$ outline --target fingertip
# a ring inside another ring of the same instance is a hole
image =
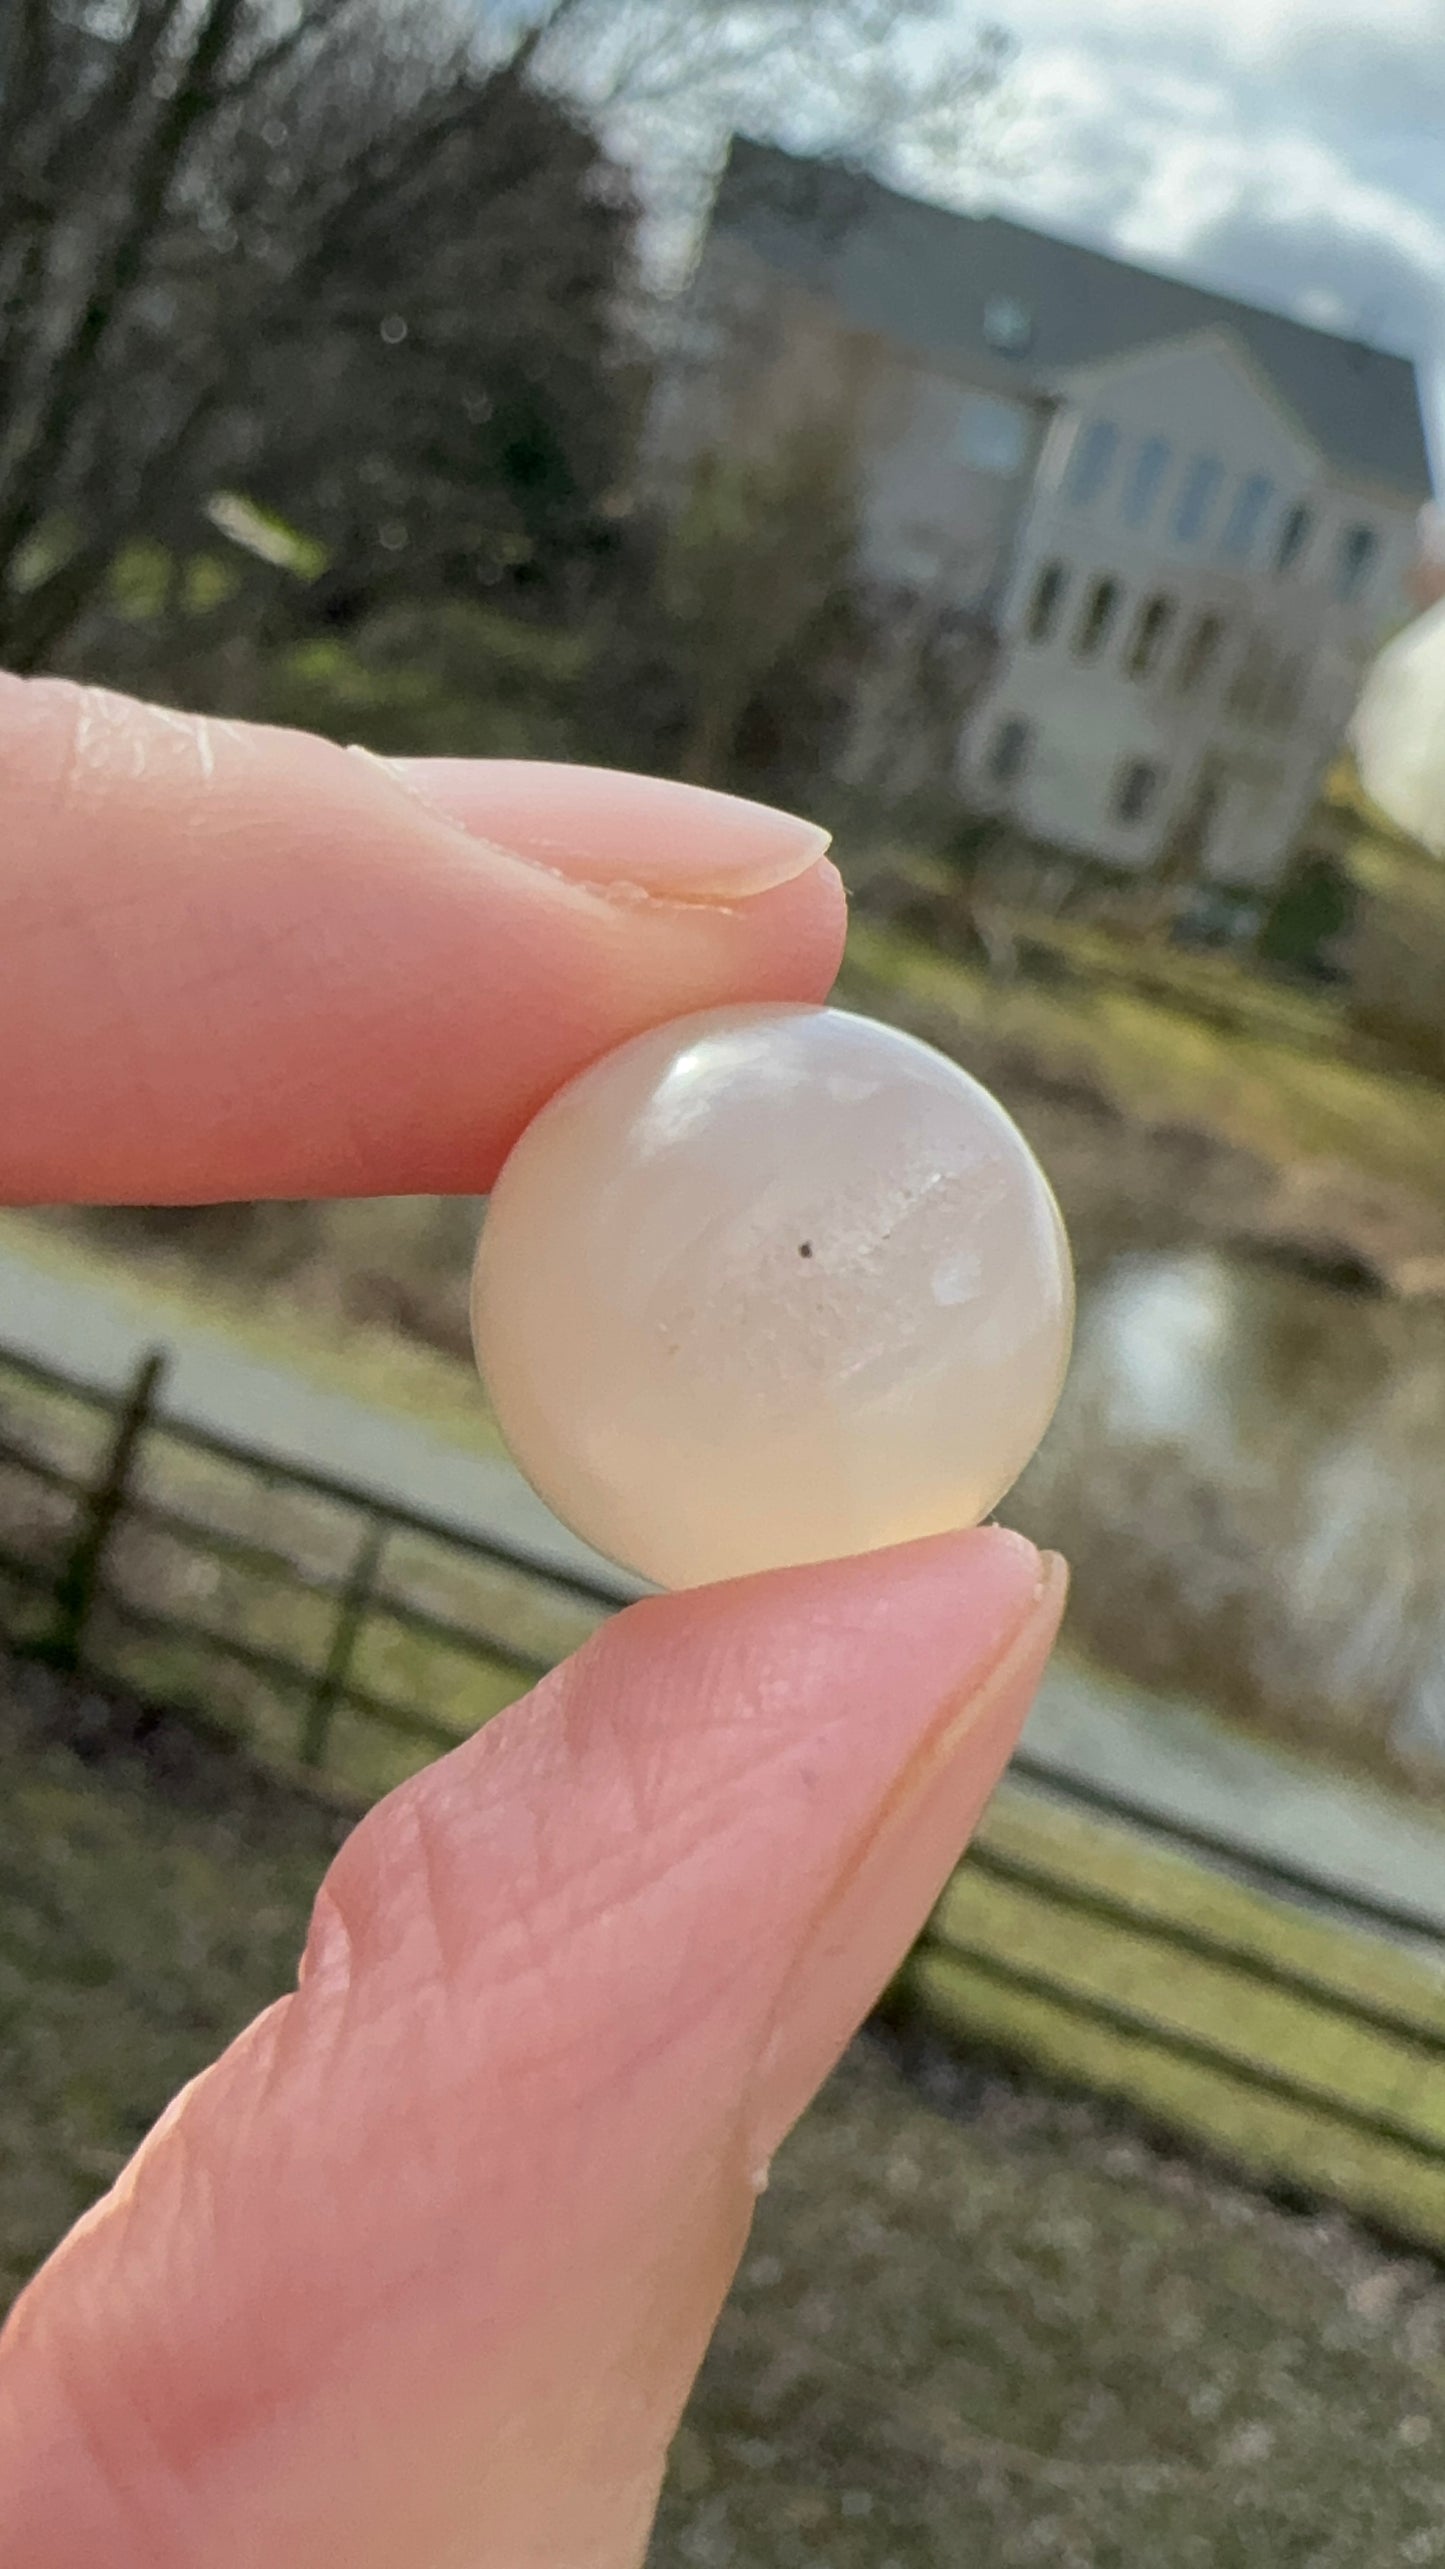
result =
[[[7,679],[0,703],[0,770],[8,828],[0,855],[0,921],[27,970],[10,976],[0,1017],[0,1085],[30,1109],[0,1136],[0,1191],[9,1201],[181,1201],[484,1190],[523,1126],[559,1085],[619,1042],[671,1018],[738,1001],[824,998],[842,953],[845,900],[813,825],[720,796],[605,771],[499,763],[496,809],[472,808],[469,832],[404,786],[393,768],[310,736],[184,715],[62,682]],[[642,877],[669,864],[690,870],[691,890]],[[649,852],[636,882],[625,873],[630,847]],[[489,769],[466,769],[475,795]]]
[[[598,888],[629,888],[676,899],[730,900],[750,897],[803,876],[826,854],[831,833],[809,819],[754,800],[683,781],[594,765],[522,760],[398,759],[383,762],[398,780],[451,823],[525,861]]]

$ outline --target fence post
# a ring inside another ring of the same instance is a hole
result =
[[[302,1765],[319,1770],[324,1762],[328,1738],[337,1703],[344,1692],[357,1641],[368,1610],[383,1548],[391,1529],[378,1517],[369,1518],[339,1601],[338,1611],[327,1658],[307,1701],[303,1716],[299,1754]]]
[[[72,1672],[80,1666],[90,1618],[99,1592],[105,1557],[127,1501],[141,1441],[153,1418],[167,1361],[164,1350],[148,1351],[137,1368],[122,1403],[94,1485],[84,1497],[74,1538],[54,1589],[54,1620],[40,1655],[52,1665]]]

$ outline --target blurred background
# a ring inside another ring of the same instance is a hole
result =
[[[854,905],[843,1000],[921,1033],[994,1086],[1040,1151],[1070,1223],[1082,1281],[1078,1355],[1059,1420],[1006,1512],[1076,1566],[1065,1651],[984,1843],[874,2036],[787,2157],[676,2460],[658,2559],[772,2565],[1431,2561],[1445,2557],[1445,859],[1370,801],[1350,751],[1352,714],[1379,651],[1445,600],[1445,526],[1433,503],[1445,420],[1445,0],[1217,0],[1160,16],[1130,0],[1022,0],[1005,27],[949,0],[428,0],[0,0],[0,660],[399,753],[543,756],[649,768],[803,808],[832,825]],[[491,1709],[626,1593],[511,1482],[470,1368],[465,1296],[479,1203],[416,1199],[0,1216],[0,1617],[15,1654],[0,1743],[12,1813],[0,1905],[3,2250],[16,2283],[200,2059],[287,1976],[309,1890],[347,1812]]]

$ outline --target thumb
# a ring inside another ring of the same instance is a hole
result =
[[[0,2347],[0,2558],[37,2569],[321,2569],[634,2569],[643,2555],[669,2440],[741,2250],[768,2159],[918,1931],[1014,1742],[1059,1619],[1063,1574],[1017,1537],[988,1530],[641,1604],[615,1620],[521,1706],[380,1806],[345,1845],[319,1896],[298,1990],[269,2009],[170,2109],[111,2194],[84,2219],[21,2300]]]

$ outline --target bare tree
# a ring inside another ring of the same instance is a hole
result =
[[[499,505],[499,492],[531,483],[533,517],[554,494],[596,493],[616,471],[605,377],[615,297],[635,219],[627,188],[581,119],[527,78],[529,50],[485,57],[473,31],[439,13],[340,0],[282,9],[269,0],[0,1],[7,6],[0,117],[0,651],[20,668],[50,657],[89,609],[126,544],[173,539],[218,485],[234,480],[276,507],[296,508],[354,590],[399,569],[424,586],[442,553],[479,573],[526,559],[532,531]]]
[[[766,128],[786,98],[795,139],[875,157],[977,137],[1007,52],[996,34],[958,40],[943,0],[544,0],[424,0],[0,0],[0,658],[30,668],[77,646],[121,555],[140,538],[175,550],[216,491],[234,486],[301,521],[333,566],[310,603],[336,617],[377,592],[469,575],[525,579],[555,532],[557,556],[585,554],[621,436],[632,202],[617,159],[637,165],[669,238],[698,206],[731,126]]]
[[[16,588],[17,559],[72,488],[77,451],[93,433],[88,401],[133,302],[146,286],[155,248],[172,212],[179,182],[204,130],[300,44],[321,41],[351,0],[320,0],[285,24],[243,0],[135,0],[121,13],[51,0],[11,0],[0,110],[0,590]],[[40,566],[20,628],[31,622],[42,635],[59,594],[78,585],[73,565]]]
[[[719,785],[734,775],[742,733],[749,721],[765,711],[771,727],[790,726],[789,753],[801,766],[816,745],[802,736],[814,726],[828,666],[846,649],[855,544],[855,463],[849,421],[822,417],[800,423],[763,455],[703,453],[697,460],[686,502],[669,528],[660,567],[661,604],[670,621],[684,713],[677,758],[679,772],[694,782]]]
[[[684,241],[733,131],[744,131],[832,157],[857,159],[903,180],[953,183],[991,161],[1004,148],[1008,124],[1005,76],[1016,51],[1011,36],[994,23],[962,24],[955,0],[708,0],[555,0],[531,13],[529,41],[538,74],[587,106],[623,157],[647,172],[649,197],[663,219],[664,243]]]

